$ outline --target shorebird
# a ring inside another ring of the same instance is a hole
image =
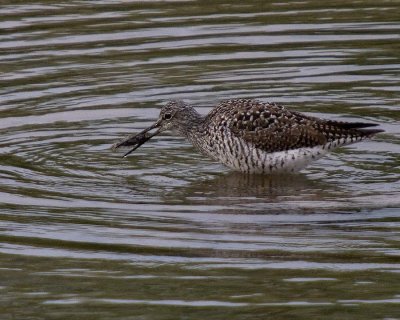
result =
[[[123,156],[125,157],[153,137],[166,130],[171,130],[189,140],[196,149],[207,156],[235,170],[248,173],[260,173],[297,172],[335,148],[354,143],[369,138],[383,130],[370,128],[378,125],[374,123],[354,122],[343,122],[317,118],[294,111],[290,111],[283,106],[273,103],[267,103],[252,99],[229,99],[221,102],[205,116],[200,115],[192,106],[182,101],[171,101],[161,108],[158,120],[151,126],[139,133],[128,137],[113,145],[114,149],[125,146],[133,147]]]

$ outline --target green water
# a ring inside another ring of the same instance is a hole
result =
[[[0,9],[0,319],[5,319],[400,319],[400,123],[400,1],[147,1],[104,1],[2,1]],[[296,175],[269,177],[242,175],[199,155],[186,141],[168,134],[158,136],[126,159],[109,149],[117,139],[147,127],[157,118],[159,107],[171,99],[185,99],[205,115],[219,100],[232,97],[250,97],[284,104],[291,109],[336,120],[377,122],[386,132],[369,141],[338,150]]]

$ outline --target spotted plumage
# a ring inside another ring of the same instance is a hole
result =
[[[298,112],[288,110],[283,106],[272,103],[266,103],[251,99],[230,99],[222,102],[204,117],[197,113],[195,109],[181,101],[174,101],[170,102],[162,108],[157,122],[137,135],[129,137],[118,143],[113,147],[128,146],[134,146],[126,155],[133,151],[152,137],[165,130],[172,130],[188,139],[199,151],[217,161],[221,162],[231,168],[243,172],[254,173],[294,172],[302,169],[311,162],[323,156],[331,149],[359,141],[370,137],[383,130],[377,129],[365,129],[377,125],[369,123],[354,123],[326,120],[308,116]],[[153,133],[147,133],[153,129],[158,129]]]

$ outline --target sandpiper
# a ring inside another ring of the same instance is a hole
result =
[[[123,156],[125,157],[150,139],[163,131],[170,130],[188,139],[197,150],[213,159],[220,162],[233,169],[248,173],[261,173],[296,172],[304,168],[313,161],[323,156],[332,149],[360,141],[370,137],[384,130],[368,128],[378,125],[373,123],[332,121],[305,115],[295,111],[290,111],[283,106],[273,103],[267,103],[252,99],[230,99],[220,103],[205,116],[200,115],[193,107],[182,101],[171,101],[161,108],[159,118],[153,125],[139,133],[128,137],[114,145],[114,149],[124,146],[134,147]]]

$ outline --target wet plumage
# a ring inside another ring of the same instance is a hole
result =
[[[341,122],[316,118],[294,111],[290,111],[283,106],[272,103],[266,103],[251,99],[232,99],[221,102],[207,116],[202,116],[191,106],[181,101],[171,101],[162,108],[157,122],[137,135],[129,137],[118,143],[113,147],[130,146],[134,147],[126,155],[133,151],[152,137],[165,130],[172,130],[188,139],[199,151],[215,160],[220,162],[233,169],[249,173],[295,172],[302,169],[310,163],[326,154],[331,149],[356,142],[371,137],[383,130],[370,128],[377,124],[354,122]],[[153,133],[147,133],[154,129],[158,130]]]

